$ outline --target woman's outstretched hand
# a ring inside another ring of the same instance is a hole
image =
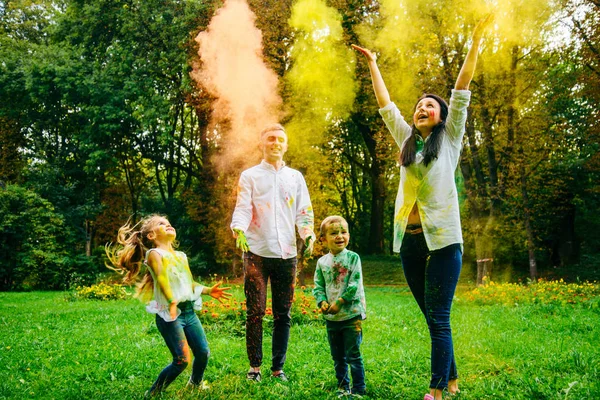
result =
[[[231,293],[227,292],[227,291],[232,288],[228,287],[220,287],[221,283],[223,282],[219,282],[213,286],[208,290],[208,294],[222,303],[223,299],[227,299],[231,297]]]
[[[473,40],[477,40],[481,39],[482,35],[494,20],[494,15],[495,14],[491,13],[487,15],[482,19],[481,19],[475,27],[472,36]]]
[[[391,102],[388,91],[386,87],[376,62],[377,57],[373,52],[368,49],[352,44],[351,47],[363,55],[367,61],[370,72],[373,85],[374,91],[379,107],[382,108]]]
[[[367,60],[367,61],[371,62],[372,61],[376,61],[376,55],[368,49],[360,47],[356,45],[352,44],[351,47],[359,52],[364,55]]]
[[[460,71],[455,84],[455,90],[469,90],[469,85],[473,77],[477,62],[479,48],[483,34],[494,19],[494,14],[489,14],[481,20],[479,22],[473,30],[472,39],[472,43]]]

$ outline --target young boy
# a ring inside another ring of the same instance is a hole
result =
[[[362,341],[362,320],[366,318],[366,305],[364,292],[360,257],[355,253],[346,249],[350,237],[346,220],[339,216],[330,216],[324,219],[320,227],[320,239],[330,252],[319,259],[315,270],[314,281],[315,287],[313,293],[326,321],[328,338],[340,395],[365,395],[364,367],[360,349],[360,345]],[[350,380],[348,374],[348,366],[350,366],[352,381],[352,389],[350,392]]]

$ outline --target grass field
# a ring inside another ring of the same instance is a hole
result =
[[[153,321],[137,300],[91,301],[66,301],[66,294],[59,292],[31,292],[27,293],[0,293],[2,308],[0,319],[0,399],[139,399],[169,360],[169,354]],[[454,304],[453,325],[462,392],[457,399],[591,399],[600,396],[600,311],[595,307],[534,304],[518,306],[490,305],[483,306],[464,300],[466,293],[462,288]],[[239,320],[219,321],[205,320],[204,325],[212,352],[206,375],[212,389],[199,393],[186,392],[185,384],[189,376],[189,367],[160,398],[169,399],[246,399],[325,399],[335,397],[335,381],[323,324],[318,320],[292,326],[286,371],[292,381],[281,383],[266,379],[257,384],[245,380],[247,361],[242,327]],[[427,329],[409,292],[405,287],[367,287],[368,318],[364,323],[364,341],[362,349],[365,362],[368,398],[387,399],[421,399],[427,388],[429,372],[429,341]],[[265,357],[270,357],[270,339],[267,335],[265,342]],[[241,288],[235,290],[237,299],[242,299]]]

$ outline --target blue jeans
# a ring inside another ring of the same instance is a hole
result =
[[[462,250],[460,244],[454,244],[435,251],[429,251],[423,233],[413,235],[406,233],[403,240],[400,253],[403,268],[406,279],[412,293],[425,317],[429,329],[431,340],[431,370],[432,376],[429,388],[442,389],[448,387],[448,381],[458,377],[454,353],[450,319],[451,306],[460,273],[462,266]]]
[[[346,390],[350,390],[350,380],[348,374],[348,367],[349,365],[352,378],[352,393],[361,394],[365,394],[365,375],[363,362],[360,350],[360,345],[362,342],[362,322],[359,316],[349,320],[343,321],[326,321],[328,338],[331,353],[334,363],[334,367],[337,380],[338,388]]]
[[[278,258],[266,258],[247,252],[244,256],[244,289],[246,297],[247,316],[246,325],[246,344],[250,367],[261,367],[263,355],[262,347],[263,333],[262,323],[266,311],[267,283],[271,279],[272,301],[272,309],[274,324],[272,339],[272,371],[282,370],[285,362],[290,332],[291,320],[291,309],[294,292],[297,258],[284,259]]]
[[[187,366],[190,360],[190,348],[194,356],[190,383],[197,385],[202,381],[210,353],[205,333],[201,324],[193,308],[192,302],[183,302],[177,305],[182,312],[175,321],[167,322],[160,316],[156,314],[156,321],[157,327],[172,355],[173,359],[172,363],[163,369],[150,389],[150,393],[155,394],[167,388],[169,384],[179,376]]]

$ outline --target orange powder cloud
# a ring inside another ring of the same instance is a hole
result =
[[[261,155],[257,147],[260,131],[269,123],[278,122],[282,100],[278,93],[278,76],[264,64],[262,53],[262,32],[255,27],[255,17],[245,0],[227,0],[211,21],[207,30],[200,33],[195,39],[199,44],[199,54],[202,62],[201,69],[192,71],[192,78],[202,85],[216,100],[213,104],[211,127],[220,131],[214,136],[219,137],[219,145],[222,149],[218,165],[224,166],[242,163],[246,166],[256,164]]]

